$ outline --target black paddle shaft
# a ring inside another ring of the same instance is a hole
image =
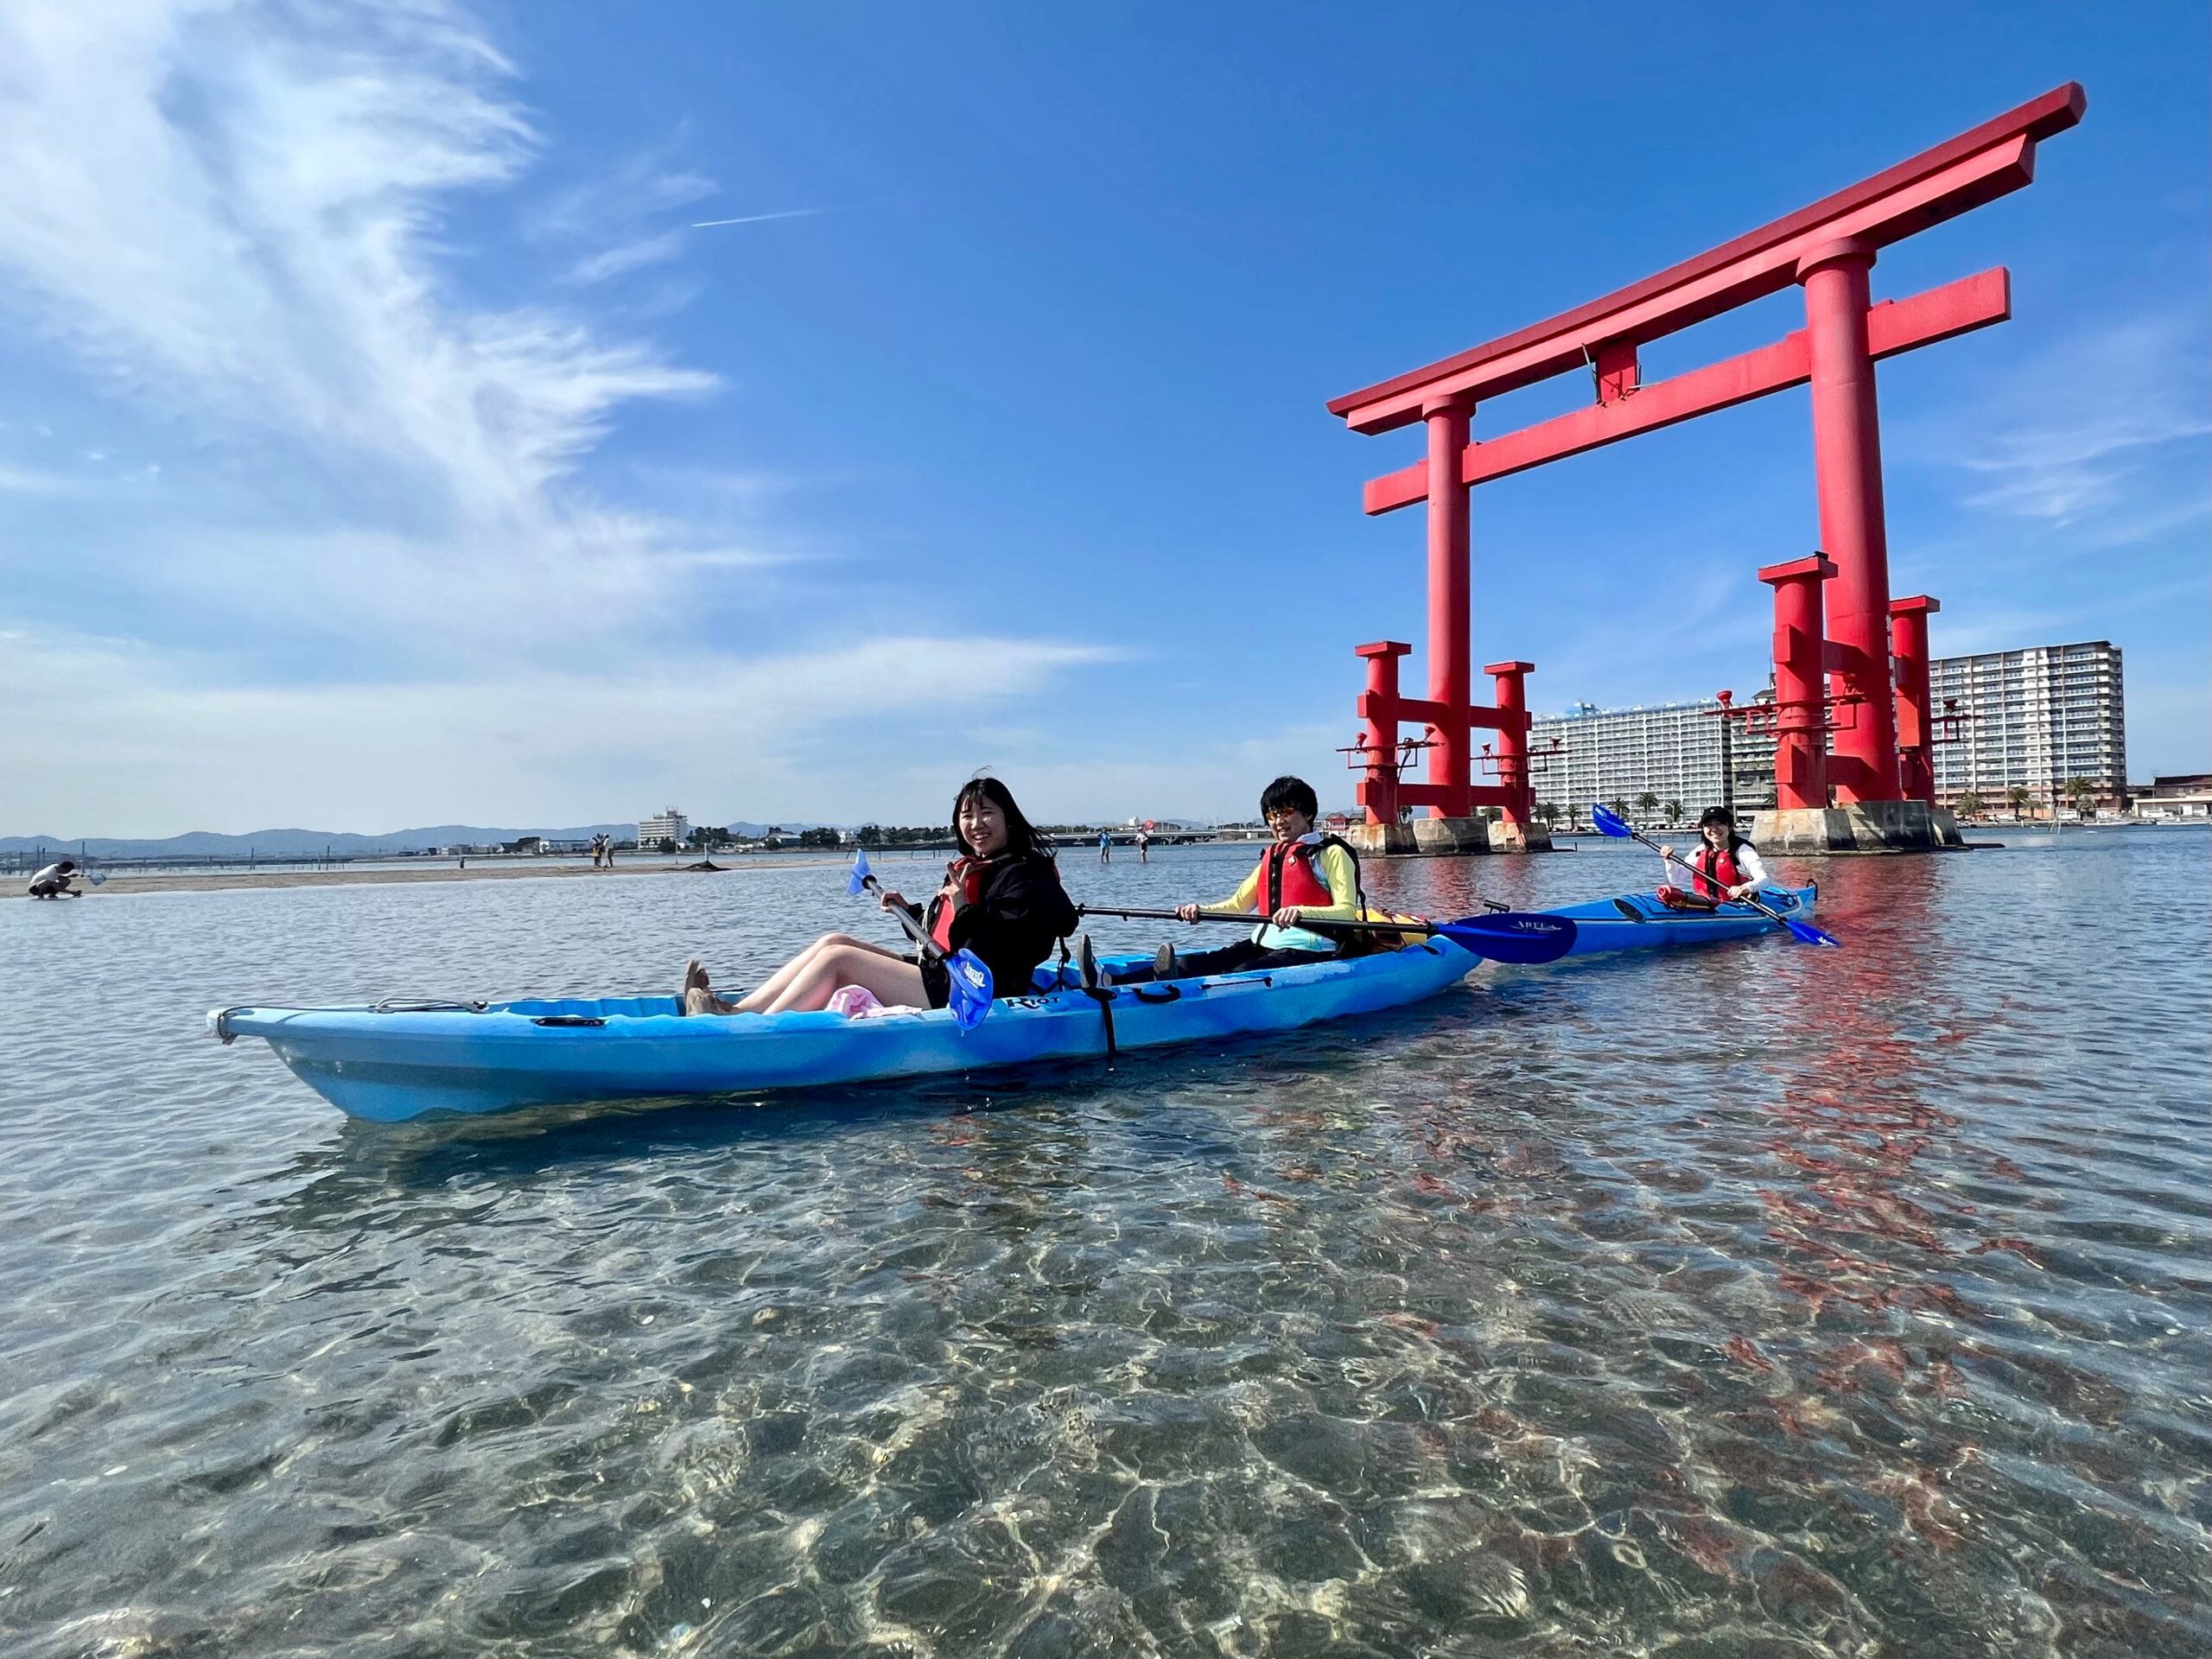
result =
[[[1300,929],[1353,932],[1376,931],[1430,934],[1439,931],[1433,923],[1419,922],[1354,921],[1302,918],[1294,925]],[[1081,913],[1136,919],[1184,920],[1176,911],[1116,908],[1094,906],[1079,906]],[[1236,923],[1246,925],[1272,925],[1269,917],[1257,912],[1221,912],[1201,911],[1196,920],[1201,922]]]
[[[1717,888],[1719,885],[1717,880],[1699,872],[1694,865],[1674,850],[1644,836],[1630,826],[1630,836],[1661,855],[1663,860],[1681,866],[1695,878],[1711,880]],[[1728,899],[1724,901],[1745,904],[1785,928],[1789,929],[1790,919],[1755,897],[1741,899]]]
[[[945,960],[947,953],[929,935],[921,918],[912,906],[903,904],[885,906],[923,954],[932,960]],[[862,877],[863,885],[880,898],[885,893],[877,878],[871,874]]]

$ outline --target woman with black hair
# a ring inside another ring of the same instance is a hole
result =
[[[1000,779],[982,776],[964,784],[956,798],[952,819],[961,854],[947,868],[944,881],[925,909],[916,907],[895,892],[885,891],[879,900],[887,910],[896,905],[918,918],[931,940],[949,955],[967,949],[986,963],[1001,995],[1025,995],[1055,942],[1074,930],[1079,916],[1062,887],[1051,852]],[[695,957],[687,966],[679,996],[683,1014],[780,1013],[823,1009],[842,986],[861,986],[887,1007],[944,1007],[949,1000],[949,976],[942,961],[916,953],[903,955],[840,932],[825,935],[771,976],[757,990],[734,1002],[714,995],[702,966]]]
[[[1676,866],[1669,860],[1665,866],[1669,880],[1657,889],[1656,896],[1671,908],[1713,910],[1724,902],[1743,899],[1772,879],[1752,843],[1736,834],[1733,813],[1726,807],[1714,806],[1702,814],[1698,823],[1702,842],[1688,859],[1693,872],[1688,890],[1673,884]]]

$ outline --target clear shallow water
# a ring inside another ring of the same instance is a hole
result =
[[[856,911],[830,872],[168,894],[0,909],[0,1647],[12,1654],[2191,1654],[2212,1647],[2212,1135],[2207,837],[2166,830],[2098,833],[1964,857],[1828,861],[1820,918],[1847,952],[1769,944],[1498,973],[1421,1007],[1277,1041],[990,1080],[486,1125],[350,1126],[253,1043],[219,1048],[200,1021],[219,1002],[664,988],[696,950],[730,983]],[[1655,859],[1592,849],[1546,858],[1382,865],[1374,887],[1444,912],[1592,897],[1652,880]],[[1248,849],[1063,860],[1077,896],[1146,904],[1227,890]]]

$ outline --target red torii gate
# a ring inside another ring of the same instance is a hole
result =
[[[1779,804],[1785,809],[1846,804],[1933,798],[1925,750],[1928,598],[1897,601],[1894,645],[1910,657],[1892,689],[1893,642],[1873,362],[2008,319],[2010,273],[2001,266],[1901,300],[1870,306],[1869,274],[1879,249],[2031,183],[2036,143],[2077,124],[2087,105],[2082,87],[2070,82],[1960,136],[1748,234],[1575,309],[1328,403],[1351,430],[1371,435],[1425,422],[1427,460],[1365,485],[1367,514],[1428,502],[1428,698],[1415,702],[1396,694],[1397,658],[1411,648],[1388,641],[1357,648],[1369,664],[1369,688],[1360,699],[1366,775],[1357,791],[1370,823],[1395,823],[1399,805],[1427,805],[1441,816],[1465,816],[1475,804],[1495,804],[1521,826],[1532,813],[1522,663],[1497,664],[1498,708],[1471,705],[1469,486],[1810,382],[1821,555],[1760,571],[1776,587],[1777,698],[1795,689],[1799,706],[1777,709]],[[1640,346],[1795,284],[1805,289],[1807,327],[1770,345],[1658,383],[1642,383]],[[1594,376],[1596,404],[1496,438],[1471,442],[1470,420],[1478,402],[1583,367]],[[1395,769],[1398,720],[1420,720],[1434,728],[1426,784],[1401,785]],[[1495,727],[1499,786],[1478,789],[1471,780],[1471,731]],[[1909,777],[1899,777],[1899,726],[1905,728]],[[1830,723],[1833,705],[1848,705],[1852,718]]]

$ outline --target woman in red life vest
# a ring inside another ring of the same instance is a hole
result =
[[[1359,935],[1326,935],[1298,926],[1301,919],[1340,920],[1366,919],[1356,853],[1342,838],[1314,830],[1319,802],[1309,784],[1287,775],[1274,779],[1262,794],[1261,815],[1275,837],[1234,894],[1211,905],[1185,904],[1177,912],[1185,922],[1196,922],[1201,912],[1254,912],[1262,919],[1249,938],[1226,947],[1184,954],[1163,944],[1151,971],[1117,972],[1116,981],[1186,977],[1298,965],[1369,948],[1371,941]]]
[[[880,895],[884,908],[898,905],[919,916],[933,941],[949,953],[967,948],[988,966],[1000,995],[1025,995],[1055,942],[1075,929],[1079,918],[1059,880],[1052,857],[1001,781],[981,777],[965,784],[956,798],[953,828],[962,854],[948,865],[944,881],[925,909],[918,910],[894,891]],[[757,990],[734,1002],[715,995],[696,958],[688,964],[680,996],[684,1014],[778,1013],[820,1009],[844,985],[863,986],[884,1006],[942,1008],[949,1000],[949,981],[943,963],[894,951],[839,932],[825,935],[771,976]]]
[[[1736,834],[1733,815],[1727,808],[1716,806],[1707,810],[1698,821],[1702,843],[1689,855],[1694,873],[1686,873],[1669,860],[1666,865],[1668,880],[1656,890],[1661,901],[1675,908],[1713,909],[1726,900],[1743,899],[1772,879],[1753,845]],[[1690,874],[1688,889],[1675,884],[1683,874]]]

